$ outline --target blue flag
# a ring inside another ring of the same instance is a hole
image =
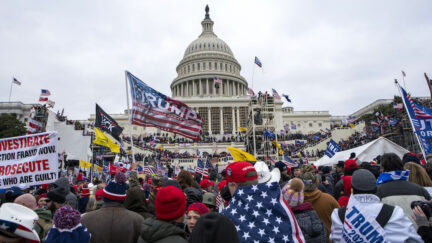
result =
[[[284,96],[286,100],[291,103],[291,100],[288,95],[282,94],[283,98]]]
[[[263,184],[241,187],[237,189],[233,197],[229,202],[229,206],[221,212],[221,213],[229,218],[236,227],[240,242],[305,242],[303,235],[294,216],[294,215],[281,194],[280,185],[276,182]]]
[[[332,139],[331,139],[329,143],[326,152],[325,150],[325,155],[326,155],[330,158],[332,158],[335,154],[335,153],[340,151],[341,149],[339,145]]]
[[[430,139],[432,139],[432,109],[424,107],[420,105],[413,101],[411,97],[403,88],[399,86],[403,97],[402,97],[405,104],[406,109],[410,116],[414,127],[414,131],[419,135],[420,144],[427,155],[431,152],[431,147]]]

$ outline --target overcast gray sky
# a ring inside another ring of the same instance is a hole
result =
[[[254,56],[258,56],[263,64],[264,71],[255,70],[254,91],[275,89],[291,96],[295,110],[329,110],[332,115],[348,115],[379,98],[391,98],[398,93],[393,83],[394,78],[401,79],[401,70],[406,71],[406,88],[415,96],[428,96],[429,91],[422,73],[427,72],[432,76],[432,0],[344,1],[270,1],[246,0],[242,1],[218,0],[166,0],[162,1],[100,0],[91,1],[85,0],[63,1],[54,0],[2,1],[0,12],[0,89],[1,101],[8,101],[12,75],[22,82],[22,86],[13,86],[12,100],[32,103],[37,101],[42,88],[51,90],[51,99],[56,102],[55,110],[65,108],[65,113],[71,119],[87,119],[94,111],[96,101],[109,113],[121,113],[127,106],[124,73],[127,69],[157,90],[171,96],[169,85],[176,76],[175,68],[181,59],[187,46],[200,34],[205,4],[209,4],[215,33],[229,45],[242,66],[242,75],[251,83]]]

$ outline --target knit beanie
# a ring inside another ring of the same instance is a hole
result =
[[[80,212],[67,205],[60,208],[56,211],[54,215],[53,220],[54,225],[48,233],[45,243],[49,243],[60,242],[64,243],[83,242],[90,242],[90,234],[88,230],[81,223],[81,219]]]
[[[286,164],[281,161],[279,161],[275,163],[275,167],[279,169],[280,171],[281,172],[282,172],[286,170],[287,170],[287,168]]]
[[[176,187],[172,186],[167,186],[162,188],[157,192],[155,200],[155,208],[156,216],[159,220],[168,221],[172,221],[181,217],[185,213],[186,209],[186,198],[184,194],[181,190]]]
[[[95,199],[98,201],[102,200],[103,198],[103,189],[100,189],[96,191],[95,195]]]
[[[301,179],[295,178],[293,179],[292,179],[290,183],[285,185],[282,190],[282,194],[284,198],[290,207],[293,207],[301,205],[304,201],[304,184]]]
[[[55,189],[53,189],[47,193],[47,198],[52,201],[58,203],[62,204],[66,202],[66,198],[59,190]]]
[[[114,181],[109,182],[107,186],[103,189],[103,200],[106,202],[118,202],[123,203],[126,198],[126,193],[127,187],[126,182],[126,178],[125,174],[121,172],[117,172],[114,178]]]
[[[201,215],[202,215],[209,212],[209,210],[205,204],[197,202],[198,203],[194,203],[189,206],[186,213],[187,215],[189,212],[190,211],[195,211]]]
[[[189,243],[200,243],[204,242],[209,243],[218,243],[223,242],[238,243],[240,242],[237,231],[234,225],[229,218],[224,215],[215,212],[211,212],[201,216],[195,225],[192,233],[189,240]]]

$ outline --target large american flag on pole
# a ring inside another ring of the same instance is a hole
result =
[[[288,206],[281,193],[279,185],[276,181],[272,183],[263,184],[241,187],[237,189],[233,197],[229,202],[229,206],[221,212],[231,220],[235,226],[237,230],[240,242],[262,242],[271,243],[280,242],[284,243],[291,242],[306,242],[294,215]]]
[[[164,131],[172,132],[194,140],[199,140],[202,129],[202,125],[203,121],[199,114],[182,102],[173,99],[155,90],[133,75],[130,72],[126,71],[126,75],[130,85],[130,90],[132,98],[132,106],[131,123],[137,125],[147,127],[156,127]]]

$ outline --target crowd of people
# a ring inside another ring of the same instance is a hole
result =
[[[231,163],[220,173],[211,173],[204,177],[199,173],[182,170],[176,175],[171,173],[167,176],[136,173],[137,165],[133,163],[129,171],[113,173],[107,182],[100,181],[96,178],[92,181],[84,180],[82,175],[74,173],[73,169],[53,183],[29,187],[12,187],[0,192],[0,242],[132,242],[327,242],[372,242],[432,242],[432,228],[429,221],[432,211],[431,197],[432,193],[432,170],[431,161],[421,161],[416,154],[408,153],[401,158],[394,153],[386,153],[371,162],[358,161],[355,154],[333,166],[316,167],[310,164],[297,165],[291,168],[281,161],[269,166],[264,162],[250,162],[240,161]]]

